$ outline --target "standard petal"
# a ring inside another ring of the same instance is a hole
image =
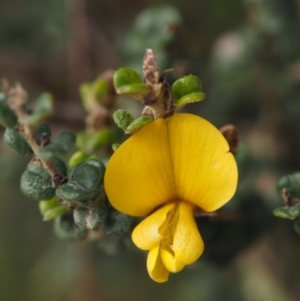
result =
[[[175,259],[185,265],[191,264],[195,262],[199,258],[203,252],[204,248],[204,244],[197,227],[193,214],[193,205],[183,202],[179,204],[179,216],[173,237],[173,243],[171,249],[173,250]]]
[[[169,276],[169,272],[164,265],[161,258],[160,253],[160,249],[161,248],[157,247],[149,251],[147,259],[147,269],[150,276],[153,280],[159,283],[162,283],[167,281]]]
[[[235,160],[229,149],[227,142],[221,133],[210,123],[204,119],[191,114],[174,114],[167,123],[174,178],[178,198],[187,202],[191,202],[206,211],[214,211],[229,201],[235,192],[237,184],[237,168]]]
[[[162,119],[158,119],[145,126],[136,133],[121,145],[113,155],[108,163],[105,176],[105,189],[111,204],[118,210],[124,213],[135,216],[142,216],[148,214],[160,205],[169,201],[175,197],[175,192],[173,176],[173,172],[170,155],[168,131],[167,130],[166,121]]]
[[[146,218],[136,226],[132,233],[132,239],[135,245],[139,248],[143,250],[149,250],[155,248],[160,242],[163,237],[163,233],[160,231],[160,227],[164,224],[167,218],[168,213],[175,208],[175,203],[171,203],[164,206],[156,211]]]

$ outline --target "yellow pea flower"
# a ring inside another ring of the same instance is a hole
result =
[[[170,272],[175,273],[183,269],[185,265],[192,264],[202,255],[204,245],[194,218],[194,208],[198,207],[207,212],[215,211],[229,201],[235,192],[237,184],[237,168],[235,160],[224,137],[212,124],[200,117],[190,114],[175,114],[167,120],[158,119],[147,125],[134,134],[118,148],[108,163],[105,178],[105,189],[111,204],[118,210],[132,216],[147,216],[134,230],[132,234],[133,241],[140,249],[149,251],[147,261],[147,267],[150,277],[157,282],[167,282]]]

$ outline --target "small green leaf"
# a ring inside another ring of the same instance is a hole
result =
[[[46,137],[51,138],[51,130],[49,126],[46,122],[43,122],[39,124],[35,129],[35,135],[38,140],[42,138],[44,136],[48,136]]]
[[[176,102],[176,106],[177,108],[181,108],[185,106],[186,104],[193,103],[201,101],[205,98],[205,94],[201,92],[197,92],[199,93],[192,93],[188,95],[182,97]]]
[[[38,201],[43,200],[49,200],[54,197],[55,193],[55,189],[52,185],[52,181],[51,177],[45,169],[37,162],[30,162],[21,177],[21,181],[20,186],[21,190],[25,195]],[[54,162],[59,171],[65,176],[66,167],[63,161],[55,158]]]
[[[77,207],[74,211],[74,221],[80,228],[87,229],[94,229],[100,226],[104,222],[106,218],[108,213],[108,209],[107,206],[103,205],[99,205],[99,206],[92,208]]]
[[[28,125],[33,126],[39,123],[44,120],[47,116],[51,114],[53,110],[53,100],[52,96],[48,93],[42,93],[38,98],[36,102],[35,109],[33,113],[29,116],[28,121]]]
[[[117,91],[119,90],[119,88],[129,85],[136,84],[142,84],[142,80],[140,75],[134,70],[129,68],[120,68],[114,73],[113,80],[114,85]]]
[[[87,159],[90,155],[87,152],[80,150],[73,154],[69,160],[68,165],[71,168],[80,163],[82,163],[87,160]]]
[[[117,90],[118,94],[124,94],[129,95],[139,100],[142,100],[144,95],[148,94],[151,91],[149,87],[144,84],[132,84],[130,85],[122,86]]]
[[[5,128],[3,139],[7,146],[20,155],[24,156],[27,155],[32,154],[33,152],[30,146],[24,138],[13,128]]]
[[[140,128],[153,121],[153,118],[149,116],[143,116],[136,119],[127,127],[126,131],[130,133],[133,133],[139,130]]]
[[[84,163],[89,164],[98,168],[100,173],[101,177],[104,177],[105,170],[105,166],[102,161],[98,160],[95,156],[92,156]]]
[[[90,136],[87,142],[87,148],[91,150],[92,151],[100,148],[104,145],[108,144],[111,138],[111,129],[107,128],[104,128],[100,130],[90,135]]]
[[[117,211],[113,209],[111,209],[104,223],[101,227],[105,234],[109,235],[114,234],[119,234],[119,235],[127,232],[131,230],[135,220],[135,218],[131,216],[126,215]]]
[[[66,153],[75,145],[76,140],[76,136],[73,132],[65,130],[57,134],[53,140],[50,144],[44,147],[39,150],[38,155],[40,158],[47,159],[65,154]]]
[[[181,78],[174,82],[172,86],[172,92],[174,97],[177,101],[176,100],[176,105],[179,109],[180,108],[189,103],[197,102],[202,100],[205,98],[205,94],[201,92],[202,88],[202,85],[200,79],[196,76],[192,75],[188,75]]]
[[[56,191],[56,195],[61,198],[67,201],[78,201],[84,197],[90,195],[95,189],[99,183],[101,179],[101,173],[99,168],[89,163],[85,162],[74,166],[70,171],[70,180],[66,183],[59,187]]]
[[[282,207],[276,208],[273,212],[274,215],[281,218],[286,218],[292,220],[299,216],[300,214],[300,203],[299,203],[294,206],[290,207]]]
[[[120,109],[113,114],[113,118],[118,127],[122,128],[125,132],[126,131],[128,126],[134,121],[134,119],[127,111]]]
[[[300,198],[300,172],[289,175],[287,175],[283,177],[278,181],[277,186],[277,190],[280,195],[283,189],[286,189],[292,198]]]
[[[16,125],[18,120],[16,115],[15,114],[10,108],[7,103],[7,96],[3,93],[0,92],[0,124],[1,124],[5,127],[11,128],[15,126]]]
[[[89,137],[90,139],[91,134],[86,132],[87,131],[80,131],[82,132],[77,132],[76,137],[77,135],[76,143],[76,147],[80,149],[84,149],[84,150],[88,149],[87,145],[88,143]]]
[[[93,99],[91,97],[91,84],[89,83],[82,83],[79,88],[79,92],[81,97],[82,103],[85,109],[89,112],[92,107]]]
[[[52,199],[45,201],[40,201],[39,204],[39,208],[41,215],[42,213],[43,219],[44,221],[48,221],[60,216],[68,212],[69,210],[67,207],[58,203],[58,199],[55,195]]]
[[[115,144],[112,144],[112,149],[114,152],[119,148],[121,144],[117,143],[113,143]]]
[[[68,241],[76,241],[81,240],[85,238],[87,234],[87,230],[78,227],[74,222],[73,216],[73,212],[70,212],[54,219],[54,232],[57,237],[63,240]]]
[[[118,94],[124,94],[129,95],[137,99],[142,101],[144,96],[148,94],[151,91],[150,88],[143,83],[141,78],[139,74],[135,71],[129,68],[119,68],[114,74],[113,79],[114,85]]]
[[[108,85],[106,81],[99,77],[92,83],[92,90],[96,101],[100,104],[101,104],[103,99],[104,99],[108,92]]]
[[[72,201],[72,202],[81,207],[89,208],[93,207],[97,204],[104,200],[105,196],[102,185],[89,194],[77,200]]]
[[[294,228],[297,233],[300,234],[300,218],[298,218],[294,223]]]
[[[90,83],[83,83],[80,87],[80,93],[83,105],[87,111],[91,111],[95,106],[96,102],[97,103],[101,105],[102,103],[109,91],[109,89],[108,85],[106,81],[99,77],[94,82]]]

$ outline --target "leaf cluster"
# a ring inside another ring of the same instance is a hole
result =
[[[45,120],[53,111],[53,100],[50,94],[44,93],[36,100],[35,107],[29,110],[26,103],[18,100],[18,95],[13,97],[8,93],[0,93],[0,124],[5,127],[3,139],[6,145],[19,155],[32,157],[21,177],[20,186],[22,192],[27,196],[39,202],[39,209],[45,221],[54,220],[54,232],[59,238],[67,240],[76,240],[89,238],[91,230],[98,233],[98,240],[110,234],[120,234],[129,230],[134,220],[128,217],[124,218],[122,214],[114,210],[108,203],[103,186],[105,166],[92,151],[107,145],[107,141],[110,141],[113,131],[108,127],[102,128],[90,134],[85,132],[85,148],[74,151],[70,158],[70,154],[74,149],[79,135],[65,129],[52,137],[51,129]],[[96,104],[100,105],[105,97],[107,101],[108,86],[104,80],[97,79],[93,84],[85,84],[83,89],[86,94],[83,99],[87,109],[94,109]],[[87,141],[90,148],[86,148]],[[81,133],[79,137],[83,138]]]

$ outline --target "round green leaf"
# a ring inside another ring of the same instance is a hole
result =
[[[80,150],[73,154],[69,160],[68,165],[71,168],[80,163],[83,163],[90,155],[84,151]]]
[[[126,131],[130,133],[133,133],[140,129],[140,128],[153,121],[153,118],[149,116],[143,116],[136,119],[127,127]]]
[[[107,128],[104,128],[100,130],[90,135],[90,136],[87,142],[87,148],[91,150],[95,150],[102,147],[104,145],[109,143],[111,139],[111,129]]]
[[[54,219],[54,232],[57,237],[63,240],[68,241],[76,241],[81,240],[85,238],[87,234],[87,230],[78,227],[74,222],[73,216],[73,212],[70,212]]]
[[[179,109],[180,108],[189,103],[197,102],[202,100],[205,98],[205,94],[201,92],[202,88],[202,85],[200,79],[196,76],[192,75],[188,75],[181,78],[174,82],[172,86],[172,92],[174,97],[177,101],[176,100],[176,105]]]
[[[190,94],[195,93],[201,92],[202,88],[202,85],[200,79],[196,76],[192,75],[188,75],[181,78],[174,82],[172,86],[172,91],[174,98],[178,100],[183,97]]]
[[[134,119],[126,110],[120,109],[115,112],[114,111],[113,117],[114,121],[117,125],[117,126],[121,128],[122,128],[125,132],[127,128],[134,120]]]
[[[48,93],[42,93],[38,98],[36,102],[35,109],[33,113],[28,117],[28,125],[32,126],[36,125],[46,118],[46,117],[52,113],[53,109],[53,100],[52,96]]]
[[[70,171],[70,180],[66,183],[59,187],[56,191],[56,195],[61,198],[67,201],[78,201],[84,197],[92,194],[96,187],[99,183],[101,179],[101,174],[99,168],[91,164],[87,163],[82,163],[74,166]]]
[[[5,129],[3,139],[7,146],[9,147],[14,151],[20,155],[28,155],[33,153],[33,152],[30,146],[24,138],[13,128],[6,128],[6,131]]]
[[[44,159],[48,159],[65,154],[66,153],[74,146],[76,141],[76,137],[75,133],[65,130],[57,134],[53,140],[49,145],[47,145],[39,150],[38,155],[39,157]]]
[[[48,221],[60,216],[68,212],[69,210],[67,207],[58,203],[58,199],[55,195],[52,199],[45,201],[40,201],[39,204],[39,208],[41,215],[42,213],[43,219],[44,221]]]
[[[92,84],[92,89],[94,96],[95,100],[99,103],[101,104],[101,102],[107,94],[108,92],[108,85],[106,81],[101,78],[97,78]]]
[[[37,139],[39,139],[46,135],[46,136],[50,138],[52,133],[51,134],[51,130],[49,126],[46,122],[43,122],[39,124],[35,129],[35,134]]]
[[[90,137],[91,135],[92,134],[85,132],[87,131],[80,131],[82,132],[77,132],[76,137],[77,135],[76,143],[76,147],[80,149],[88,149],[87,145]]]
[[[104,223],[101,227],[105,234],[109,235],[114,234],[122,234],[127,232],[131,230],[135,220],[135,218],[131,216],[126,215],[117,211],[113,209],[111,209]]]
[[[53,198],[55,194],[55,188],[52,187],[52,181],[51,177],[45,169],[37,162],[30,162],[21,177],[20,187],[22,192],[27,196],[34,199],[39,201],[42,200],[49,200]],[[62,160],[56,159],[54,162],[60,172],[65,176],[66,170],[66,166]]]
[[[140,75],[135,71],[133,69],[127,68],[120,68],[114,73],[113,80],[114,85],[117,91],[118,91],[118,89],[124,86],[135,84],[142,84],[142,80]]]
[[[100,226],[105,220],[107,216],[108,212],[107,206],[103,205],[99,205],[99,206],[92,208],[77,207],[74,211],[74,221],[80,228],[87,229],[94,229]]]
[[[141,98],[142,100],[142,96],[147,94],[150,92],[150,88],[144,84],[133,84],[129,85],[123,86],[117,89],[117,93],[120,94],[127,94],[132,96],[140,100]]]
[[[181,108],[185,106],[187,104],[201,101],[205,98],[205,94],[201,92],[196,92],[198,93],[192,93],[187,95],[180,98],[176,103],[177,108]]]
[[[81,207],[90,208],[96,206],[94,205],[100,202],[104,199],[105,195],[102,187],[99,187],[99,188],[94,191],[93,191],[88,195],[76,200],[73,200],[72,202]]]
[[[294,219],[300,215],[300,203],[299,203],[294,206],[290,207],[282,207],[276,208],[273,212],[274,215],[281,218],[285,218],[293,220]]]
[[[1,124],[5,127],[11,128],[15,126],[16,125],[18,120],[16,115],[15,114],[10,108],[7,103],[7,97],[4,93],[0,93],[0,124]]]

